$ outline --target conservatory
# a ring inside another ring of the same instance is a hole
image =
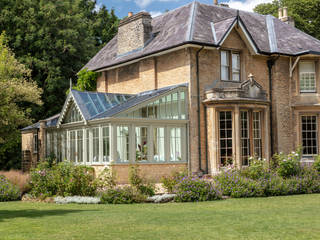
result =
[[[53,156],[60,161],[70,161],[77,164],[92,165],[100,165],[138,163],[186,163],[188,158],[187,140],[188,130],[187,84],[182,84],[132,95],[128,94],[117,94],[93,92],[82,92],[75,90],[70,91],[61,113],[53,126],[46,128],[46,157]]]

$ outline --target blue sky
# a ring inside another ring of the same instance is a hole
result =
[[[97,7],[101,6],[102,4],[106,5],[108,9],[114,8],[117,16],[121,18],[125,17],[131,11],[135,13],[142,11],[142,10],[150,12],[154,16],[159,15],[167,10],[171,10],[191,2],[194,0],[97,0]],[[229,3],[230,7],[242,10],[250,11],[258,4],[267,2],[271,2],[273,0],[220,0],[219,2]],[[211,4],[213,3],[213,0],[197,0],[200,2]]]

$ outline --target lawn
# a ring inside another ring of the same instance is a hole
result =
[[[43,239],[47,240],[62,239],[86,239],[90,240],[97,239],[146,239],[150,240],[163,239],[274,239],[320,239],[320,194],[280,197],[245,199],[232,199],[221,201],[194,203],[174,203],[158,205],[152,204],[122,205],[61,205],[41,203],[32,203],[18,202],[0,203],[0,240],[15,239],[19,240],[28,239]]]

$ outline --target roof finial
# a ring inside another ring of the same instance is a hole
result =
[[[70,77],[70,92],[72,89],[72,79]]]

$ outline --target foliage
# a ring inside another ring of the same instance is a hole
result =
[[[40,97],[41,91],[37,86],[35,82],[32,81],[30,70],[16,59],[14,54],[10,49],[7,44],[6,36],[3,32],[0,36],[0,104],[0,168],[8,170],[12,166],[16,166],[17,159],[15,149],[19,146],[20,140],[20,131],[17,129],[23,125],[31,123],[30,113],[31,111],[30,107],[26,107],[24,103],[32,103],[41,105]],[[8,165],[9,160],[8,157],[12,157],[13,154],[15,161],[11,161]]]
[[[152,196],[155,194],[155,188],[154,184],[151,183],[146,181],[147,180],[140,176],[140,170],[138,166],[139,165],[131,165],[129,171],[129,182],[133,188],[135,188],[136,191],[143,195]]]
[[[282,153],[276,154],[275,154],[273,158],[275,159],[278,164],[279,167],[277,169],[278,174],[283,177],[287,178],[289,177],[298,175],[298,174],[300,170],[300,166],[301,152],[299,148],[296,152],[294,151],[287,155]]]
[[[320,155],[318,155],[318,157],[317,155],[313,164],[314,169],[316,169],[320,175]]]
[[[68,204],[72,203],[83,204],[96,204],[100,203],[100,198],[98,197],[91,197],[75,196],[63,197],[59,196],[54,198],[54,202],[60,204]]]
[[[97,187],[94,181],[93,170],[92,168],[84,166],[79,166],[64,162],[54,165],[50,168],[47,162],[43,162],[36,168],[31,170],[31,194],[37,197],[45,198],[57,195],[60,196],[94,196],[96,192]]]
[[[9,182],[7,178],[1,175],[0,176],[0,202],[10,201],[14,201],[19,199],[21,195],[21,193],[18,187]]]
[[[173,193],[175,188],[175,187],[180,180],[185,177],[189,175],[188,174],[186,170],[182,171],[176,171],[172,172],[172,174],[168,176],[163,176],[161,179],[161,183],[162,183],[164,188],[166,189],[168,193]]]
[[[144,202],[146,200],[146,196],[136,192],[134,188],[130,186],[125,186],[127,187],[119,188],[121,187],[111,189],[107,189],[101,196],[101,203],[108,204],[106,203],[113,204],[128,204]]]
[[[19,168],[21,163],[21,134],[17,129],[30,124],[30,118],[35,120],[44,119],[60,112],[65,100],[65,93],[69,86],[70,77],[76,82],[76,74],[105,44],[115,36],[119,20],[115,15],[114,10],[108,10],[104,5],[97,9],[96,0],[62,0],[50,1],[28,0],[19,1],[3,0],[0,3],[0,33],[5,31],[8,39],[7,43],[14,52],[18,61],[26,66],[20,65],[16,62],[11,62],[10,57],[7,65],[11,67],[6,70],[15,73],[17,82],[9,87],[0,84],[0,89],[7,89],[0,92],[0,108],[6,111],[0,110],[0,138],[5,139],[0,142],[0,169],[8,170],[12,168]],[[17,111],[15,106],[22,107],[28,111]],[[4,128],[5,134],[1,132],[3,125],[11,124]],[[39,102],[40,94],[43,105],[34,104]],[[2,95],[10,93],[9,97]],[[1,72],[4,67],[0,67]],[[31,78],[35,81],[31,83]],[[23,84],[19,84],[23,80]]]
[[[105,168],[99,175],[95,180],[96,185],[98,190],[111,189],[116,187],[116,175],[115,171],[110,169],[111,168]]]
[[[268,163],[267,163],[266,159],[263,159],[259,158],[259,159],[252,157],[250,157],[249,160],[249,165],[248,167],[241,170],[242,175],[252,179],[258,179],[264,176],[269,175]]]
[[[212,182],[209,182],[198,177],[194,176],[193,177],[189,176],[190,177],[185,177],[181,179],[178,183],[175,188],[175,195],[176,193],[175,201],[178,202],[187,202],[204,201],[208,201],[220,199],[222,198],[222,195],[221,190],[219,186]]]
[[[270,14],[278,18],[278,8],[284,6],[288,7],[288,15],[294,19],[296,27],[306,33],[320,40],[320,34],[319,30],[320,26],[320,1],[316,0],[275,0],[271,3],[265,3],[257,5],[254,9],[255,12],[262,14]]]
[[[9,171],[0,171],[0,175],[1,175],[5,176],[8,180],[10,182],[19,188],[22,193],[26,193],[30,191],[30,187],[29,180],[30,182],[30,177],[28,173],[24,173],[21,171],[15,170],[11,170]]]
[[[99,73],[91,71],[86,68],[84,69],[82,69],[78,74],[77,85],[72,88],[80,91],[95,91],[96,89],[96,84]]]

